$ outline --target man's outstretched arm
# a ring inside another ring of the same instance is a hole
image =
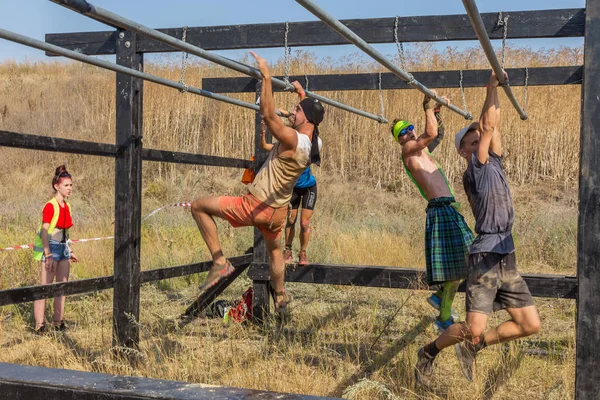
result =
[[[487,94],[481,114],[479,122],[481,134],[479,148],[477,154],[479,162],[483,164],[488,163],[490,150],[501,157],[502,149],[500,136],[498,128],[500,113],[500,108],[497,90],[499,82],[495,74],[492,71],[487,87]],[[504,72],[507,81],[509,76]]]
[[[272,89],[271,75],[266,61],[254,52],[250,52],[252,56],[256,59],[262,78],[262,83],[260,103],[260,111],[264,121],[272,135],[279,141],[283,151],[296,149],[298,139],[294,130],[285,126],[281,120],[277,115],[275,111],[274,101]]]

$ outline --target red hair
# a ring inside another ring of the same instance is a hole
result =
[[[61,183],[63,179],[67,178],[71,179],[71,176],[67,170],[65,165],[60,165],[60,166],[56,168],[54,178],[53,176],[52,183],[52,188],[55,190],[54,186]]]

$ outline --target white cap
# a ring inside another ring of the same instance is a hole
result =
[[[455,147],[460,154],[460,150],[461,142],[465,135],[471,130],[477,129],[478,125],[477,124],[479,123],[475,122],[462,129],[456,134],[455,139]]]
[[[455,145],[458,152],[460,152],[461,141],[469,130],[470,126],[470,125],[462,129],[456,134],[455,139]]]

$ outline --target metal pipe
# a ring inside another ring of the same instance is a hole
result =
[[[159,84],[177,89],[181,91],[186,90],[192,93],[205,97],[250,109],[252,110],[259,111],[259,106],[232,98],[193,87],[186,88],[184,84],[159,77],[109,62],[108,61],[85,55],[50,44],[22,35],[2,29],[0,29],[0,38],[25,45],[26,46],[53,53],[102,68],[114,71]]]
[[[520,106],[513,93],[508,81],[504,77],[501,66],[494,51],[477,6],[474,0],[463,0],[463,4],[466,10],[472,25],[474,29],[488,60],[498,80],[504,89],[506,94],[522,120],[526,120],[528,117],[524,110]]]
[[[113,13],[100,7],[94,5],[84,0],[51,0],[52,2],[68,8],[91,18],[112,26],[117,26],[151,38],[169,45],[177,49],[210,61],[252,77],[261,80],[262,78],[259,70],[243,63],[237,62],[198,47],[151,28],[142,25]],[[324,97],[306,90],[306,96],[317,99],[323,103],[378,121],[380,124],[389,122],[384,118],[355,108]],[[291,85],[280,79],[276,78],[271,78],[273,85],[291,92],[295,91]]]
[[[409,73],[399,68],[387,59],[378,51],[340,22],[326,12],[310,0],[295,0],[301,5],[329,26],[363,51],[379,63],[387,68],[409,85],[425,94],[455,112],[470,120],[472,117],[468,111],[462,110],[443,99],[439,96],[434,95],[432,91],[419,82]]]

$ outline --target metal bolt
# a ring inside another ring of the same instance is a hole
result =
[[[119,38],[122,38],[120,39],[124,38],[125,34],[124,36],[124,32],[120,32],[119,34]]]
[[[129,48],[131,44],[129,43],[131,42],[127,41],[125,43],[125,47],[128,48]]]

